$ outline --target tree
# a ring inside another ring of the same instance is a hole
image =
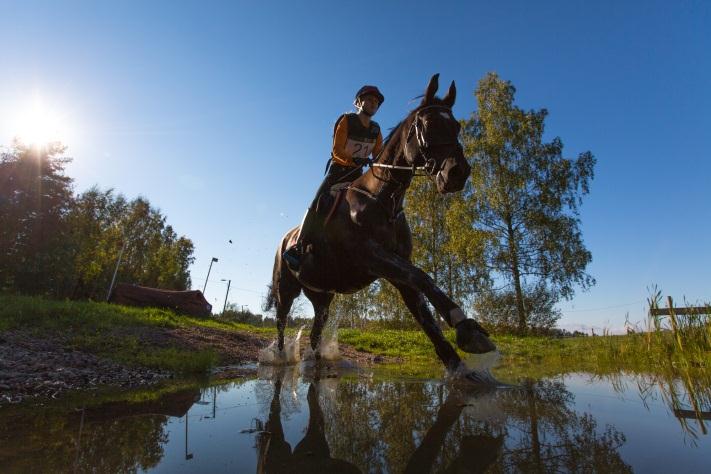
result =
[[[10,151],[0,154],[0,250],[0,289],[16,291],[32,294],[46,294],[58,296],[70,281],[70,260],[69,229],[65,218],[73,205],[72,179],[64,175],[64,166],[71,160],[63,156],[66,148],[57,142],[42,147],[26,146],[16,140]]]
[[[369,285],[369,286],[357,292],[350,294],[336,294],[331,304],[329,311],[330,314],[329,319],[337,318],[339,325],[343,326],[347,325],[353,328],[363,328],[365,322],[369,317],[373,308],[373,298],[375,297],[376,285]]]
[[[578,209],[593,177],[595,159],[588,150],[573,160],[562,157],[563,143],[558,137],[547,143],[542,140],[547,109],[524,111],[514,105],[515,87],[494,73],[489,73],[480,81],[476,91],[478,110],[469,120],[463,121],[463,143],[472,168],[471,190],[458,212],[470,223],[465,239],[485,243],[485,260],[493,281],[504,283],[506,289],[512,289],[516,303],[517,329],[525,333],[532,312],[526,306],[526,287],[545,291],[553,302],[572,298],[576,285],[586,290],[596,282],[585,270],[592,257],[582,241]]]
[[[480,240],[473,239],[466,232],[467,221],[461,219],[458,213],[468,195],[468,185],[462,193],[440,195],[431,179],[414,179],[408,191],[405,207],[413,236],[413,247],[412,262],[432,277],[436,284],[452,298],[464,307],[470,306],[479,287],[486,278],[486,272],[482,272],[483,264],[483,248]],[[463,236],[469,237],[464,241]]]
[[[94,187],[78,196],[69,218],[73,234],[75,283],[72,296],[102,299],[110,283],[117,260],[123,247],[124,251],[116,280],[152,287],[175,290],[184,290],[190,287],[189,265],[193,262],[193,243],[185,237],[179,237],[171,226],[165,224],[166,218],[144,198],[139,197],[130,202],[122,195],[115,195],[112,189],[102,191]]]
[[[475,311],[479,314],[482,321],[502,332],[511,332],[516,330],[518,325],[516,292],[512,290],[496,291],[490,288],[486,288],[478,293],[478,297],[474,304]],[[555,308],[556,299],[550,290],[546,288],[544,283],[539,281],[537,286],[528,285],[522,288],[524,299],[524,306],[527,312],[528,329],[535,333],[543,333],[550,334],[561,315],[561,311]]]

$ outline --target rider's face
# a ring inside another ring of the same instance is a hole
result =
[[[361,109],[371,116],[376,113],[380,105],[379,101],[377,97],[373,95],[367,95],[360,98],[360,105]]]

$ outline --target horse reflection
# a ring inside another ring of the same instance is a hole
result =
[[[305,436],[292,451],[291,446],[286,442],[281,421],[281,409],[280,396],[282,384],[281,378],[277,378],[271,403],[269,417],[265,427],[265,431],[260,434],[257,440],[259,455],[257,473],[315,473],[319,472],[358,473],[362,472],[354,465],[342,460],[332,458],[324,431],[324,416],[319,404],[318,386],[319,382],[318,378],[310,383],[307,396],[307,400],[309,408],[309,421]]]
[[[309,410],[309,420],[305,436],[292,451],[290,444],[286,442],[281,421],[281,402],[282,378],[277,376],[271,402],[269,416],[263,431],[257,438],[258,456],[257,473],[313,473],[317,472],[350,473],[358,473],[362,471],[356,466],[346,461],[333,458],[325,435],[325,422],[323,412],[319,404],[319,378],[317,374],[309,385],[307,399]],[[472,395],[471,391],[464,393],[457,390],[451,390],[447,398],[440,408],[433,426],[428,430],[420,445],[411,456],[405,469],[405,473],[428,473],[439,469],[435,465],[448,434],[459,418],[463,409],[467,406],[466,397]],[[462,437],[458,454],[443,472],[460,473],[483,473],[499,457],[504,438],[484,435]]]
[[[465,394],[454,388],[449,394],[447,398],[438,411],[436,419],[432,427],[428,430],[421,443],[410,458],[404,472],[408,474],[434,472],[434,464],[444,444],[447,434],[460,417],[462,410],[467,406]],[[462,437],[458,455],[443,472],[448,473],[460,473],[473,474],[486,472],[487,468],[497,460],[503,444],[503,438],[479,434]]]

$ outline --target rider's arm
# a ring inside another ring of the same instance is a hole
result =
[[[383,144],[383,138],[381,133],[379,131],[376,141],[375,145],[373,149],[372,154],[373,159],[376,159],[379,153],[381,152]]]
[[[348,133],[348,120],[344,118],[339,121],[335,131],[333,143],[332,156],[333,161],[337,164],[345,166],[354,166],[352,156],[346,149]]]

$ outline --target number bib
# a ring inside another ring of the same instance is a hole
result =
[[[357,158],[368,158],[373,149],[375,145],[375,140],[371,141],[366,141],[362,139],[355,139],[348,137],[346,144],[346,148],[347,152],[351,154],[352,157]]]

